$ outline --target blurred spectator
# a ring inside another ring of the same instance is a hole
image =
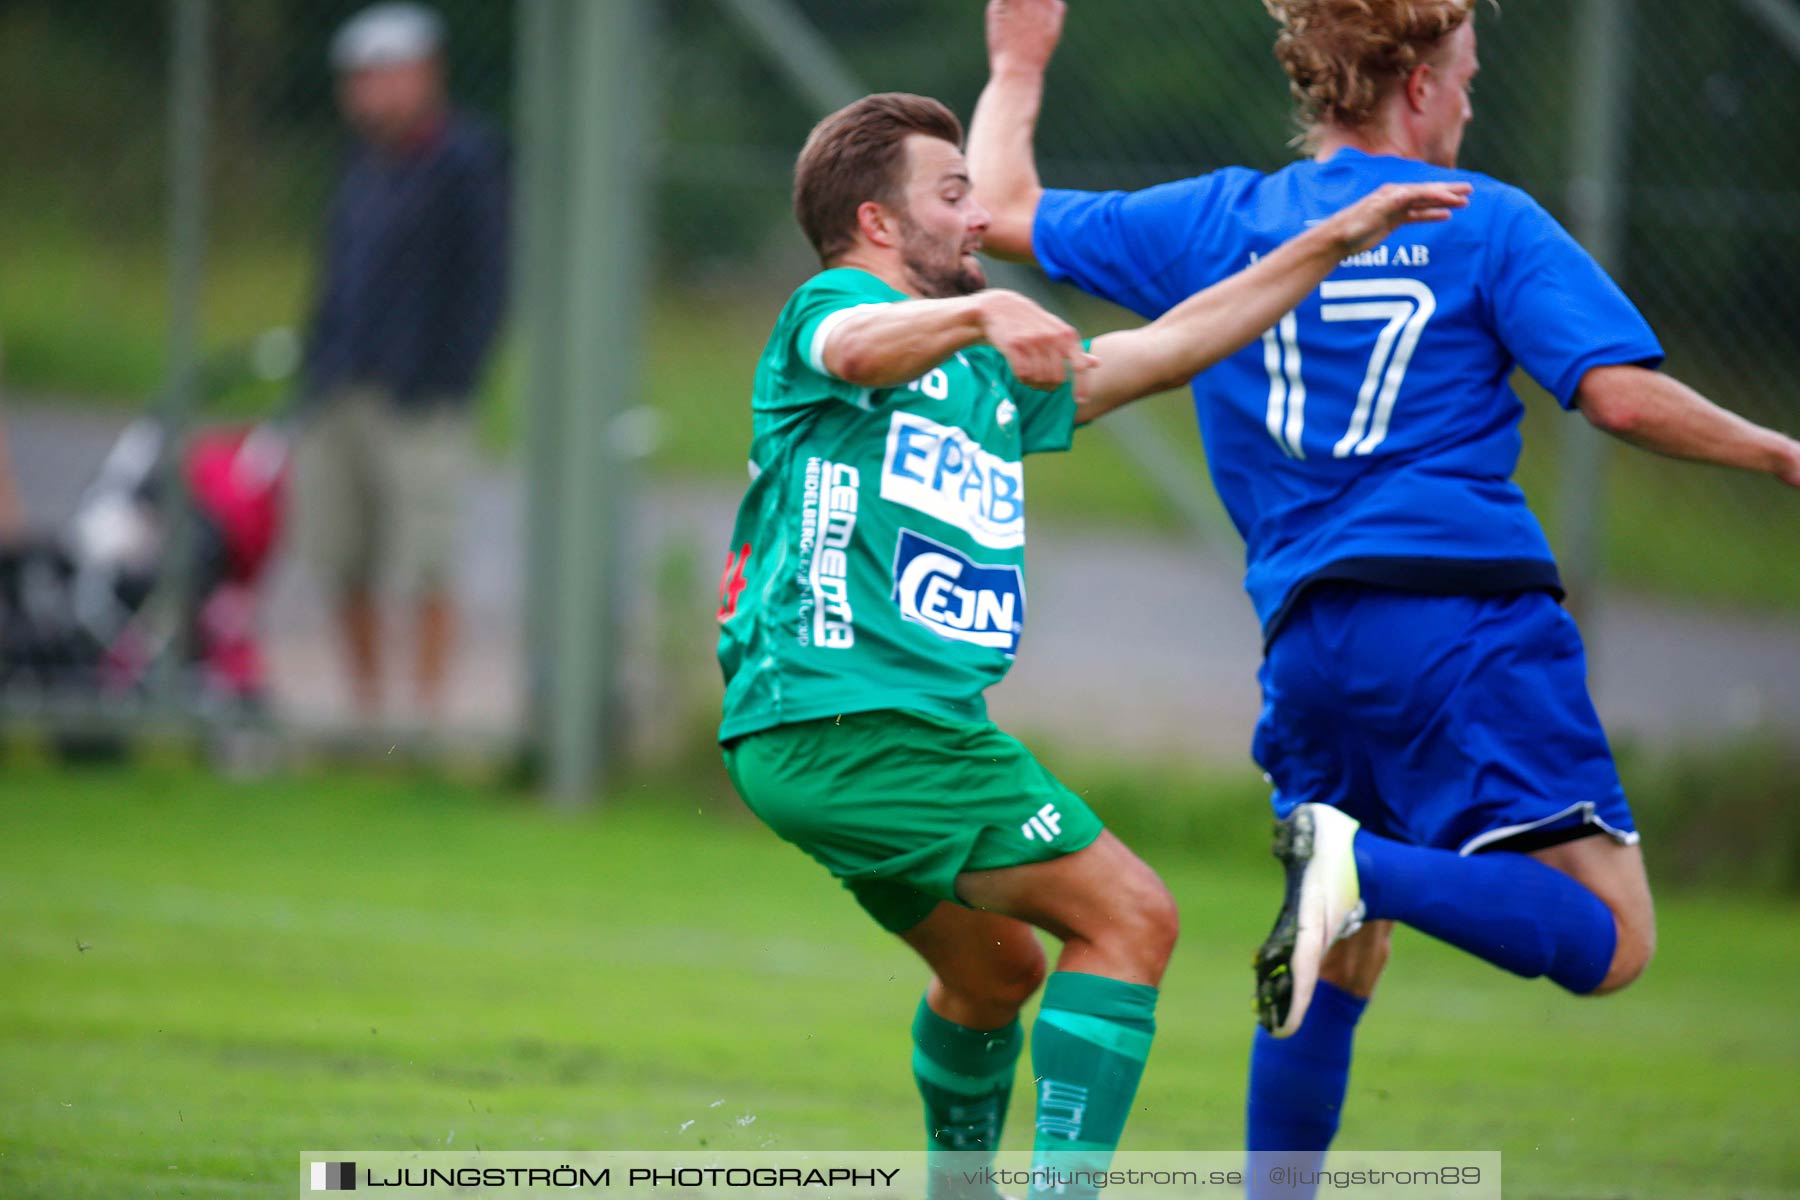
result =
[[[426,719],[440,718],[444,680],[456,632],[452,580],[459,492],[471,464],[470,399],[501,318],[506,288],[507,187],[505,151],[493,131],[452,109],[447,89],[443,21],[432,10],[412,3],[383,3],[357,13],[336,35],[330,50],[341,112],[355,137],[329,210],[316,303],[307,337],[303,375],[308,412],[296,463],[295,522],[298,545],[334,596],[347,648],[354,697],[361,717],[377,715],[381,704],[384,648],[376,583],[386,573],[411,603],[416,621],[416,686]]]

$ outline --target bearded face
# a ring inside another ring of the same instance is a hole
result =
[[[976,255],[982,242],[979,233],[972,233],[965,222],[960,220],[941,229],[932,228],[914,219],[910,212],[902,215],[900,222],[902,259],[920,295],[927,298],[946,298],[971,294],[986,288],[985,270]]]

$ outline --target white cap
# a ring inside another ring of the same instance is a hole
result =
[[[362,10],[344,24],[333,38],[329,57],[331,66],[338,71],[350,71],[373,67],[415,62],[431,57],[439,52],[445,40],[444,23],[436,12],[423,4],[400,2],[380,3]]]

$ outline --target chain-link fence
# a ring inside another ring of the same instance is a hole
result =
[[[0,306],[14,466],[35,535],[10,603],[7,699],[85,720],[112,714],[261,727],[269,714],[288,727],[335,733],[432,724],[504,736],[518,724],[518,536],[499,396],[505,369],[488,355],[480,310],[502,305],[505,211],[482,218],[473,208],[504,194],[513,69],[511,9],[487,3],[438,4],[449,34],[443,55],[455,115],[432,129],[430,84],[361,101],[365,126],[353,127],[332,40],[359,3],[126,3],[9,5],[0,15],[9,168],[0,189],[9,249]],[[420,577],[448,570],[450,587],[420,582],[411,591],[460,603],[363,603],[365,574],[382,582],[417,552]],[[373,420],[350,428],[337,392],[359,375],[396,393]],[[482,460],[461,454],[443,419],[471,393]],[[409,105],[419,109],[416,145],[383,148],[393,165],[370,166],[361,148],[397,134]],[[454,552],[426,552],[448,536],[422,507],[448,502],[465,511]],[[291,553],[302,525],[330,527],[311,536],[330,566],[310,572]],[[429,680],[448,640],[457,647],[455,668],[441,689]],[[421,485],[433,470],[455,471],[454,487]],[[391,440],[360,457],[357,438]],[[316,431],[340,424],[326,444],[308,446]]]
[[[1793,387],[1800,258],[1800,148],[1788,134],[1800,116],[1800,6],[1769,2],[1654,0],[1508,0],[1497,14],[1484,4],[1480,20],[1482,68],[1463,164],[1527,188],[1602,256],[1666,341],[1670,370],[1755,420],[1793,427],[1800,415]],[[1038,145],[1043,177],[1052,186],[1131,189],[1233,163],[1274,170],[1291,159],[1293,126],[1285,81],[1270,52],[1273,26],[1255,0],[1195,4],[1176,0],[1115,0],[1072,5],[1063,46],[1052,69]],[[1624,586],[1685,595],[1800,607],[1800,572],[1792,519],[1784,521],[1768,482],[1658,464],[1632,452],[1605,455],[1605,576]],[[762,241],[800,253],[780,214],[790,157],[812,116],[716,15],[717,4],[696,0],[677,7],[700,33],[682,39],[692,59],[670,101],[669,188],[689,195],[665,214],[743,239],[749,215],[772,214]],[[985,76],[978,5],[943,2],[801,5],[853,73],[870,89],[907,88],[941,96],[966,115]],[[1537,403],[1524,479],[1553,532],[1569,529],[1564,481],[1556,469],[1562,423]],[[664,225],[665,243],[702,257],[720,250]],[[1610,51],[1622,65],[1612,80],[1594,70]],[[773,91],[776,102],[746,107],[741,97]],[[1578,578],[1599,571],[1572,563]]]
[[[307,326],[332,247],[326,215],[354,142],[341,115],[328,49],[355,0],[236,0],[202,5],[205,53],[182,66],[177,1],[91,0],[79,6],[19,0],[0,8],[0,245],[0,318],[14,470],[39,529],[66,529],[126,416],[154,406],[181,354],[169,264],[183,194],[168,176],[181,132],[180,73],[199,70],[204,172],[196,197],[205,238],[197,325],[202,351],[214,357],[273,326]],[[624,432],[652,469],[634,523],[626,679],[640,729],[667,729],[710,704],[704,584],[741,472],[747,434],[740,407],[768,322],[811,263],[786,208],[792,158],[832,84],[933,93],[967,114],[985,77],[980,5],[971,0],[652,0],[647,63],[653,284],[644,297],[644,408]],[[1800,309],[1800,21],[1790,0],[1511,0],[1481,15],[1482,71],[1464,164],[1526,187],[1601,254],[1668,344],[1671,371],[1761,422],[1799,425]],[[1109,0],[1075,4],[1052,75],[1039,144],[1045,181],[1060,186],[1132,188],[1233,163],[1275,169],[1293,156],[1286,85],[1270,54],[1272,26],[1256,0]],[[1800,548],[1790,501],[1770,484],[1609,448],[1594,462],[1567,453],[1569,418],[1534,400],[1522,477],[1576,579],[1598,576],[1618,591],[1682,614],[1753,609],[1775,655],[1792,655],[1800,625]],[[461,481],[455,584],[462,616],[445,718],[456,728],[517,735],[526,722],[525,609],[524,331],[517,321],[481,375],[472,411],[481,457]],[[1034,508],[1044,517],[1135,527],[1157,536],[1192,529],[1217,550],[1210,572],[1229,578],[1236,547],[1210,499],[1191,415],[1172,398],[1146,407],[1147,436],[1095,442],[1034,478]],[[339,626],[326,596],[283,557],[254,589],[279,713],[303,725],[350,724]],[[521,24],[538,0],[441,0],[451,94],[507,141],[522,140]],[[292,387],[232,366],[193,415],[199,425],[268,417]],[[421,721],[404,668],[394,669],[390,713]],[[1665,625],[1601,621],[1597,635],[1642,636]],[[1792,720],[1763,696],[1745,711]],[[1118,319],[1074,302],[1085,325]]]

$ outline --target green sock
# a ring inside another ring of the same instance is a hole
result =
[[[1031,1196],[1055,1192],[1064,1199],[1097,1196],[1098,1188],[1079,1182],[1053,1189],[1050,1178],[1036,1174],[1044,1169],[1062,1172],[1106,1169],[1122,1134],[1153,1038],[1157,988],[1093,975],[1059,971],[1050,976],[1032,1036],[1033,1073],[1037,1081],[1037,1112]]]
[[[988,1031],[967,1028],[937,1015],[921,1000],[913,1028],[914,1045],[913,1070],[924,1103],[928,1153],[932,1158],[949,1151],[962,1155],[979,1153],[990,1159],[998,1147],[1024,1034],[1017,1019],[1001,1029]],[[965,1190],[951,1186],[959,1173],[930,1171],[929,1186],[931,1200],[944,1200]],[[955,1160],[959,1166],[971,1165],[980,1160],[963,1156]],[[990,1189],[978,1189],[967,1194],[987,1194]]]

